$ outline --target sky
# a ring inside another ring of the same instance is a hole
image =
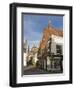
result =
[[[23,20],[22,18],[23,22],[23,39],[24,43],[26,39],[27,40],[30,48],[32,48],[34,46],[38,47],[41,39],[42,39],[43,32],[44,28],[46,28],[48,25],[49,21],[51,21],[51,25],[55,28],[62,29],[63,31],[63,16],[55,15],[40,15],[36,14],[38,15],[34,14],[23,14],[22,16]]]

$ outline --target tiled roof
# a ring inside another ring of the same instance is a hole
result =
[[[42,40],[40,44],[40,48],[43,49],[44,49],[46,45],[49,38],[49,36],[50,38],[52,34],[58,36],[63,37],[63,30],[52,28],[54,27],[49,27],[48,29],[48,27],[44,29]]]

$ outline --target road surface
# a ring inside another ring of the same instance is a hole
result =
[[[41,69],[38,68],[34,66],[27,66],[29,67],[24,67],[24,75],[31,75],[34,74],[32,75],[37,74],[51,74],[51,72]],[[59,71],[58,73],[60,73]]]

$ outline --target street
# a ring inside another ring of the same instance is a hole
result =
[[[58,71],[53,72],[45,71],[47,70],[40,69],[36,67],[31,65],[32,66],[24,67],[24,75],[30,75],[34,74],[32,75],[37,74],[51,74],[54,73],[52,74],[57,73],[61,73],[61,71],[56,72]]]
[[[50,73],[48,71],[40,69],[34,66],[27,66],[29,67],[25,67],[24,70],[24,75],[28,75],[37,74],[45,74]]]

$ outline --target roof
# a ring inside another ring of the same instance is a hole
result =
[[[54,27],[48,27],[44,29],[42,40],[40,43],[40,48],[43,49],[44,49],[48,41],[49,37],[51,37],[51,35],[55,35],[58,36],[63,37],[63,30],[52,28]]]

